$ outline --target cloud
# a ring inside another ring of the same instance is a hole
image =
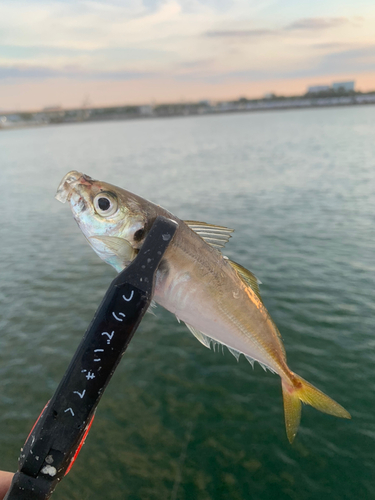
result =
[[[279,33],[275,30],[263,29],[251,29],[247,30],[227,30],[207,31],[204,36],[210,37],[214,37],[237,38],[262,37],[272,35]]]
[[[142,0],[110,2],[88,0],[81,2],[62,1],[58,2],[44,2],[43,0],[6,2],[1,6],[0,27],[0,45],[28,46],[31,42],[34,46],[44,46],[80,50],[91,50],[125,46],[133,46],[139,43],[159,40],[175,30],[181,34],[181,27],[174,26],[181,21],[181,8],[177,0],[142,2]]]
[[[270,79],[325,75],[336,67],[338,72],[351,71],[361,66],[363,72],[367,63],[372,68],[371,53],[353,52],[353,47],[375,41],[373,23],[370,18],[358,18],[345,9],[346,17],[331,16],[329,7],[316,10],[322,15],[313,18],[315,9],[301,8],[289,15],[278,16],[275,0],[84,0],[80,2],[72,0],[57,1],[37,0],[6,0],[0,19],[0,41],[2,52],[0,59],[0,81],[2,85],[13,81],[38,82],[44,79],[55,84],[57,80],[86,82],[138,80],[142,86],[154,79],[167,78],[171,81],[189,80],[198,86],[201,82],[216,84],[235,81],[249,82]],[[255,10],[259,5],[266,6],[263,10]]]
[[[116,71],[92,71],[82,68],[74,66],[67,66],[61,69],[55,69],[47,67],[31,66],[0,66],[0,80],[11,80],[15,81],[20,80],[42,80],[54,78],[62,78],[86,80],[106,80],[110,81],[117,80],[144,79],[159,76],[159,73],[153,72],[144,72],[120,70]]]
[[[298,65],[294,64],[287,66],[280,64],[268,65],[244,69],[235,70],[223,70],[212,68],[199,68],[195,71],[174,75],[175,80],[188,81],[203,82],[214,85],[219,85],[226,82],[253,82],[313,78],[317,76],[326,77],[345,75],[345,78],[351,75],[354,80],[357,74],[375,72],[375,44],[369,44],[369,45],[353,49],[331,51],[306,60],[305,62]]]
[[[4,66],[0,66],[0,80],[15,79],[43,79],[58,76],[58,72],[50,68],[44,67],[26,67]]]
[[[349,23],[349,19],[342,17],[322,18],[324,17],[315,17],[313,18],[308,18],[300,19],[288,25],[283,29],[288,30],[313,31],[318,31],[325,30],[338,27]]]
[[[328,42],[326,43],[322,43],[312,44],[311,47],[314,48],[324,50],[333,50],[346,47],[349,45],[347,43],[335,42]]]
[[[307,66],[294,69],[293,68],[285,70],[275,69],[270,68],[266,71],[248,71],[228,73],[227,76],[244,79],[254,80],[275,78],[288,79],[300,78],[331,75],[333,74],[340,75],[348,75],[352,74],[354,79],[357,74],[375,72],[375,44],[370,44],[360,48],[330,52],[310,62]]]
[[[314,32],[327,30],[339,27],[347,24],[351,22],[348,18],[340,17],[328,18],[318,17],[312,18],[304,18],[297,20],[290,24],[276,29],[237,29],[224,30],[226,29],[206,31],[203,36],[217,38],[262,38],[272,36],[286,37],[284,36],[293,32],[297,36],[304,32]],[[357,26],[359,23],[352,23]]]
[[[371,44],[353,49],[351,49],[333,52],[325,55],[321,62],[320,68],[319,69],[327,71],[344,71],[356,73],[357,72],[368,72],[375,71],[375,44]]]

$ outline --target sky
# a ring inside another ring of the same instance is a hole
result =
[[[304,94],[308,85],[329,84],[335,81],[355,80],[358,91],[375,90],[375,0],[89,0],[0,0],[0,110],[35,110],[50,106],[73,107],[196,101],[205,99],[220,100],[260,97],[269,92],[284,95]]]

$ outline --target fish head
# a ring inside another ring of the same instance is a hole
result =
[[[74,218],[89,243],[102,260],[113,266],[117,271],[121,270],[134,259],[146,236],[146,229],[149,225],[150,216],[142,205],[142,199],[123,189],[101,181],[95,180],[81,172],[71,171],[62,179],[56,194],[56,199],[64,203],[69,202]]]

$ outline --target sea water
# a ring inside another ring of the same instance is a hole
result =
[[[92,500],[225,500],[346,500],[375,498],[375,318],[375,220],[375,107],[354,107],[66,125],[4,131],[0,133],[0,469],[16,470],[19,451],[37,417],[55,390],[115,271],[99,260],[89,246],[73,220],[70,209],[53,199],[61,178],[72,169],[126,188],[167,208],[181,218],[228,226],[236,230],[224,253],[259,276],[263,300],[283,336],[290,368],[328,394],[351,412],[352,421],[327,416],[310,407],[303,407],[301,428],[292,447],[285,434],[280,378],[255,366],[254,370],[242,355],[239,362],[225,349],[215,353],[202,346],[171,314],[158,307],[153,315],[146,315],[100,403],[91,432],[70,474],[57,487],[53,499]]]

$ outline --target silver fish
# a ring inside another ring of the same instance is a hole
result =
[[[232,229],[196,221],[183,221],[161,207],[123,189],[92,178],[77,171],[71,171],[63,178],[55,197],[61,202],[69,201],[75,219],[87,240],[99,257],[119,271],[125,268],[136,256],[156,217],[162,215],[175,221],[179,225],[175,236],[157,272],[154,297],[155,301],[177,316],[206,348],[216,343],[225,345],[236,358],[242,353],[253,364],[255,360],[281,377],[287,438],[292,442],[297,432],[301,414],[301,402],[308,404],[323,412],[343,418],[350,418],[350,414],[340,405],[290,370],[286,361],[286,354],[279,331],[270,316],[261,298],[257,278],[247,269],[223,256],[220,250],[231,237]]]

